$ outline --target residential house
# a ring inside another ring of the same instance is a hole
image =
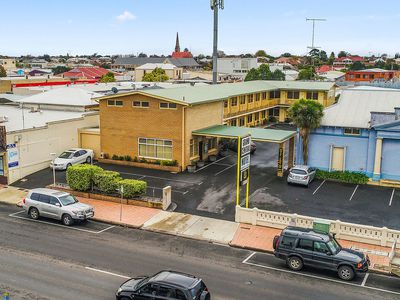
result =
[[[333,63],[333,68],[334,66],[335,70],[339,70],[344,69],[356,62],[364,63],[364,58],[356,55],[354,56],[348,56],[344,57],[336,58]]]
[[[373,69],[369,69],[354,71],[347,71],[345,77],[346,81],[357,82],[361,82],[382,81],[389,81],[393,79],[395,77],[399,77],[400,73],[399,71],[386,70],[377,68],[371,68]]]
[[[59,74],[62,78],[68,78],[72,80],[83,79],[95,80],[98,81],[102,76],[107,74],[107,73],[111,71],[100,67],[78,67],[69,71]]]
[[[136,68],[135,71],[135,81],[139,82],[143,81],[143,76],[147,73],[151,73],[154,69],[159,68],[165,71],[165,73],[171,81],[172,80],[178,80],[182,79],[183,69],[183,68],[176,67],[175,65],[166,63],[152,64],[154,63],[148,63],[143,65]]]
[[[16,59],[14,58],[4,58],[0,57],[0,66],[2,66],[6,71],[7,72],[11,71],[16,69]]]
[[[167,63],[175,65],[177,67],[182,68],[186,71],[187,70],[198,70],[201,66],[192,58],[183,58],[161,57],[117,57],[111,67],[113,70],[120,71],[126,70],[127,71],[134,71],[138,67],[148,63],[156,64]]]

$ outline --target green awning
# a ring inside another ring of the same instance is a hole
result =
[[[236,138],[239,136],[245,136],[250,134],[253,140],[257,141],[266,142],[281,143],[286,141],[292,137],[296,135],[296,131],[292,131],[271,129],[256,128],[244,127],[231,126],[223,125],[217,125],[193,131],[191,135],[200,136],[205,136],[227,138]]]

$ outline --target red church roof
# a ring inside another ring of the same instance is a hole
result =
[[[100,67],[79,67],[63,73],[61,74],[63,77],[74,78],[80,78],[95,79],[99,79],[110,71]]]
[[[183,52],[173,52],[172,55],[173,58],[192,58],[193,56],[190,51],[185,51]]]

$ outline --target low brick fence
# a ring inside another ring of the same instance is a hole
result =
[[[101,163],[111,164],[120,165],[130,166],[144,168],[160,170],[171,172],[180,172],[182,171],[180,166],[165,166],[149,163],[134,162],[132,161],[119,160],[105,159],[100,158],[97,160]]]
[[[326,221],[330,222],[330,232],[336,234],[336,238],[346,240],[359,242],[388,247],[392,247],[395,242],[400,239],[400,231],[386,228],[387,227],[377,227],[344,222],[337,220],[333,220],[323,219]],[[235,222],[236,222],[282,229],[288,226],[295,226],[307,228],[312,228],[314,220],[320,220],[320,218],[316,218],[294,214],[269,211],[255,208],[249,209],[236,206]],[[400,248],[399,242],[396,247]]]

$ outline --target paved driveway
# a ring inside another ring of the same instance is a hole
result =
[[[355,185],[316,180],[307,188],[299,186],[287,185],[285,179],[276,177],[276,165],[278,146],[270,143],[258,143],[256,153],[252,156],[250,182],[250,206],[274,211],[296,213],[311,216],[377,226],[400,229],[400,189],[387,188],[364,185]],[[231,152],[225,157],[191,174],[187,173],[175,174],[161,171],[122,166],[99,164],[104,168],[117,171],[125,178],[141,179],[148,182],[148,195],[161,196],[162,188],[168,185],[172,186],[172,199],[177,205],[176,211],[229,220],[234,220],[236,189],[236,153]],[[25,181],[15,182],[16,186],[27,188],[41,187],[52,183],[52,173],[50,169],[45,169],[27,177]],[[65,182],[65,172],[57,172],[57,182]],[[245,197],[243,188],[241,194],[241,202],[243,206]]]

